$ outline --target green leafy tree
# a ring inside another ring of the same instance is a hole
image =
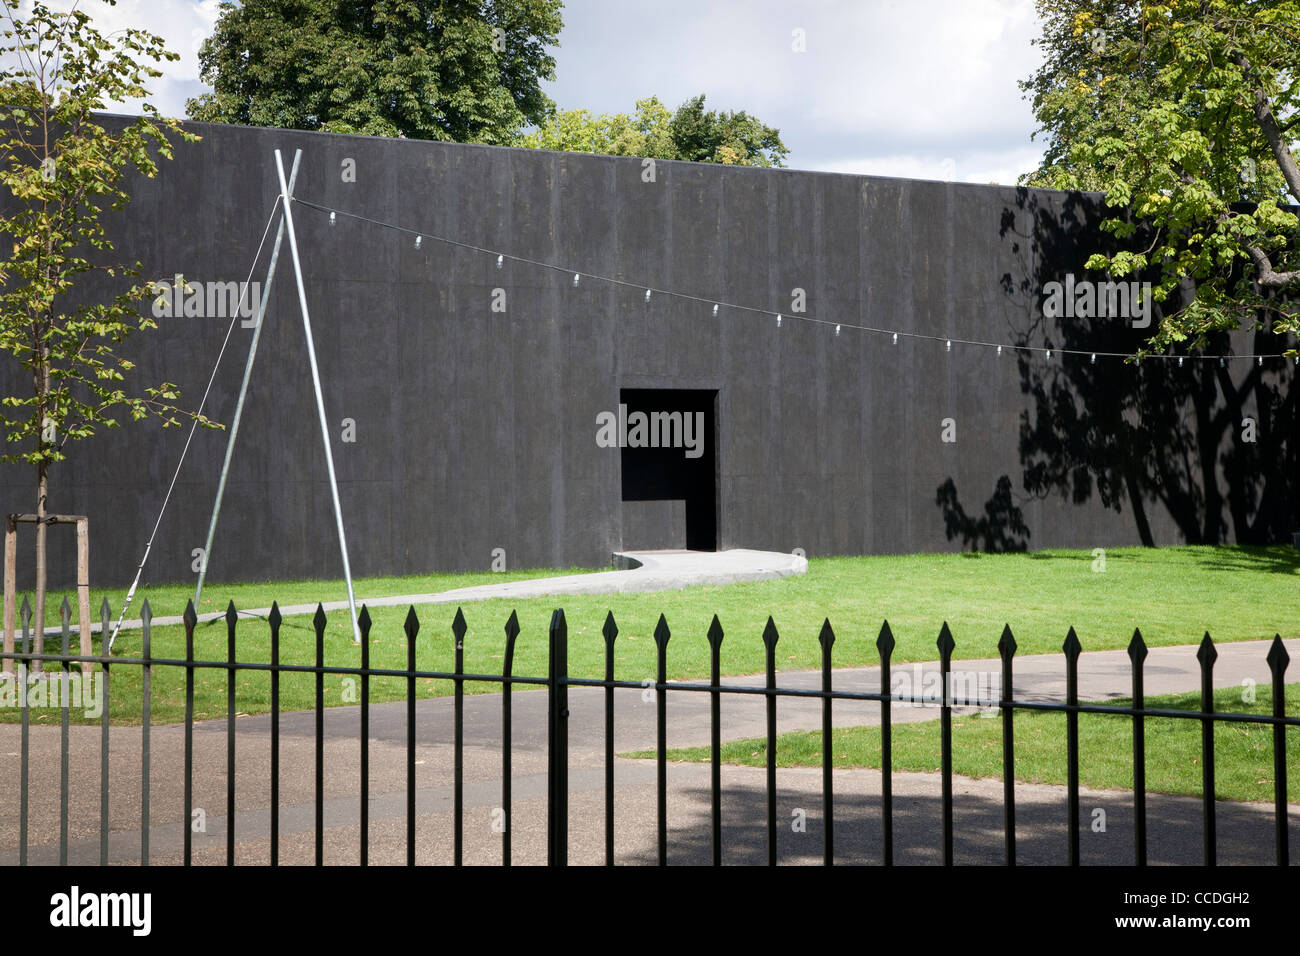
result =
[[[142,117],[113,134],[94,122],[93,110],[149,95],[144,83],[161,73],[144,62],[177,59],[156,35],[134,29],[106,37],[94,28],[89,15],[75,7],[64,14],[37,2],[25,17],[5,2],[0,44],[0,152],[0,180],[6,192],[0,229],[10,241],[11,254],[0,263],[0,353],[9,356],[4,380],[14,386],[25,378],[30,386],[25,393],[0,396],[0,422],[9,450],[0,461],[30,465],[36,470],[36,516],[48,515],[50,466],[64,458],[64,445],[118,425],[118,415],[137,420],[158,415],[165,425],[178,424],[177,388],[169,382],[131,394],[125,381],[133,366],[115,350],[133,332],[157,326],[139,307],[149,296],[152,283],[138,283],[139,265],[107,265],[115,248],[102,220],[106,211],[120,209],[129,200],[122,181],[132,171],[151,177],[157,172],[156,154],[171,159],[168,132],[196,140],[146,103]],[[35,563],[37,651],[43,636],[46,576],[46,523],[37,522]],[[109,298],[102,290],[125,284],[130,287]]]
[[[1087,266],[1117,276],[1154,275],[1153,299],[1166,305],[1150,346],[1159,350],[1179,341],[1200,348],[1216,333],[1245,327],[1266,328],[1280,334],[1300,332],[1300,248],[1293,204],[1300,191],[1295,136],[1300,109],[1300,0],[1163,0],[1038,0],[1044,62],[1021,87],[1031,99],[1047,147],[1041,167],[1021,180],[1030,186],[1104,191],[1111,213],[1102,226],[1123,241],[1118,252],[1092,254]]]
[[[582,109],[557,112],[535,130],[521,136],[515,144],[520,146],[564,151],[780,168],[788,151],[775,128],[766,126],[744,112],[704,111],[705,95],[698,95],[684,103],[672,114],[657,97],[637,100],[635,114],[594,114]]]
[[[239,4],[223,2],[214,34],[203,43],[199,55],[202,79],[214,89],[186,104],[191,120],[447,141],[508,144],[523,127],[541,122],[553,107],[539,83],[554,76],[554,61],[545,48],[556,44],[561,25],[560,0],[376,0],[366,3],[343,0],[244,0]]]

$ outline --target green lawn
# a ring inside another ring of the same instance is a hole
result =
[[[466,667],[470,673],[501,673],[505,623],[513,607],[523,627],[516,648],[515,675],[546,675],[547,629],[553,607],[564,606],[569,624],[571,675],[603,677],[604,643],[600,632],[608,609],[620,625],[615,667],[617,678],[639,681],[655,675],[653,629],[662,611],[674,634],[667,650],[670,680],[708,676],[707,628],[714,612],[723,624],[722,669],[728,675],[762,672],[764,661],[761,631],[770,613],[782,634],[776,652],[778,669],[820,667],[817,631],[828,616],[836,630],[835,666],[878,664],[875,641],[883,619],[888,618],[896,640],[895,663],[936,659],[935,641],[942,622],[948,621],[956,642],[955,658],[993,657],[1003,624],[1010,623],[1022,653],[1058,653],[1068,627],[1074,625],[1085,650],[1125,647],[1137,625],[1151,646],[1195,643],[1207,629],[1219,642],[1300,635],[1293,597],[1300,573],[1300,551],[1290,548],[1185,548],[1108,550],[1105,573],[1094,572],[1091,551],[1050,551],[1013,555],[950,554],[813,559],[807,575],[764,582],[657,593],[484,601],[467,606]],[[341,599],[345,589],[338,581],[289,584],[207,585],[203,610],[220,609],[232,598],[242,607],[267,606],[274,595],[287,604]],[[423,625],[416,645],[420,669],[451,670],[453,606],[426,606],[417,610]],[[378,608],[373,612],[372,665],[378,667],[406,666],[405,608]],[[482,574],[361,581],[358,596],[430,591],[500,581],[508,575]],[[183,674],[176,668],[155,669],[153,719],[183,718]],[[112,718],[125,722],[139,721],[139,668],[120,664],[116,669]],[[313,663],[315,638],[307,616],[286,619],[280,658],[285,663]],[[326,664],[358,666],[346,610],[330,612],[326,638]],[[241,714],[269,710],[269,680],[264,673],[240,672],[237,701]],[[211,717],[225,713],[225,675],[210,670],[199,674],[196,714]],[[239,626],[238,657],[249,662],[269,660],[268,630],[262,622],[246,621]],[[216,621],[197,628],[196,657],[223,660],[226,652],[225,624]],[[309,708],[315,698],[313,677],[283,676],[282,708]],[[183,630],[179,627],[154,628],[154,656],[183,657]],[[189,592],[181,587],[149,590],[156,615],[178,613]],[[326,703],[344,704],[351,686],[340,676],[326,680]],[[373,700],[401,698],[405,682],[375,679]],[[124,631],[114,652],[133,656],[139,652],[139,631]],[[420,696],[447,694],[450,681],[420,681]],[[494,691],[498,685],[470,684],[468,692]],[[15,711],[0,708],[0,720],[17,720]]]
[[[1266,724],[1220,723],[1215,726],[1216,798],[1241,801],[1271,801],[1273,797],[1272,728]],[[1198,720],[1150,717],[1145,720],[1147,791],[1198,796],[1202,795],[1201,728]],[[1079,720],[1080,784],[1091,789],[1132,790],[1133,778],[1131,717],[1082,713]],[[1015,712],[1015,779],[1025,782],[1063,785],[1067,782],[1065,714],[1033,711]],[[953,718],[953,773],[973,778],[1002,778],[1002,720],[974,716]],[[940,724],[937,720],[892,726],[892,767],[896,771],[940,772]],[[844,768],[882,768],[880,729],[876,726],[835,729],[832,737],[834,766]],[[821,766],[822,733],[816,731],[787,733],[777,737],[777,766]],[[1241,688],[1228,688],[1215,692],[1215,709],[1224,711],[1272,714],[1271,687],[1258,687],[1254,703],[1243,703]],[[766,767],[766,740],[753,738],[723,744],[722,762]],[[1287,729],[1288,800],[1300,802],[1300,728]],[[1146,698],[1149,708],[1199,710],[1199,692]],[[706,762],[711,758],[709,747],[669,750],[668,760]],[[1287,716],[1300,716],[1300,683],[1287,686]],[[630,754],[639,758],[654,758],[653,750]],[[1131,700],[1111,700],[1108,705],[1130,706]]]

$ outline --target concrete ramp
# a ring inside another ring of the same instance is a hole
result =
[[[805,574],[809,565],[804,557],[793,554],[742,549],[717,552],[673,551],[649,551],[617,552],[612,557],[617,570],[474,586],[435,593],[379,597],[357,594],[357,607],[364,603],[370,607],[466,603],[497,598],[526,599],[553,595],[631,593],[662,591],[705,585],[723,585]],[[283,616],[315,613],[317,604],[281,606]],[[182,623],[180,616],[153,617],[155,627]],[[241,616],[266,617],[270,608],[239,610]],[[225,617],[223,611],[200,614],[197,622],[204,623]],[[325,611],[347,609],[347,601],[324,602]],[[124,621],[123,630],[141,628],[140,620]],[[97,633],[101,627],[94,623],[92,630]],[[47,634],[59,632],[47,627]]]

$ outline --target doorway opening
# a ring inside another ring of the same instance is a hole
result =
[[[717,517],[717,390],[625,389],[620,391],[619,421],[622,471],[623,544],[626,550],[683,549],[705,551],[717,551],[718,538]]]

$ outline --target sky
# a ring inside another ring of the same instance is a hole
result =
[[[585,108],[597,112],[632,112],[636,99],[656,95],[671,108],[702,92],[708,109],[743,110],[781,131],[790,168],[980,183],[1010,183],[1037,166],[1043,148],[1031,137],[1036,124],[1017,82],[1029,77],[1040,59],[1030,41],[1038,34],[1032,0],[566,0],[556,60],[556,79],[544,87],[559,109]],[[197,52],[219,17],[219,0],[121,0],[113,7],[100,0],[80,0],[103,31],[139,26],[162,36],[181,60],[167,64],[149,99],[166,115],[184,117],[186,100],[207,89],[199,77]],[[56,9],[71,6],[69,0],[51,0]]]

